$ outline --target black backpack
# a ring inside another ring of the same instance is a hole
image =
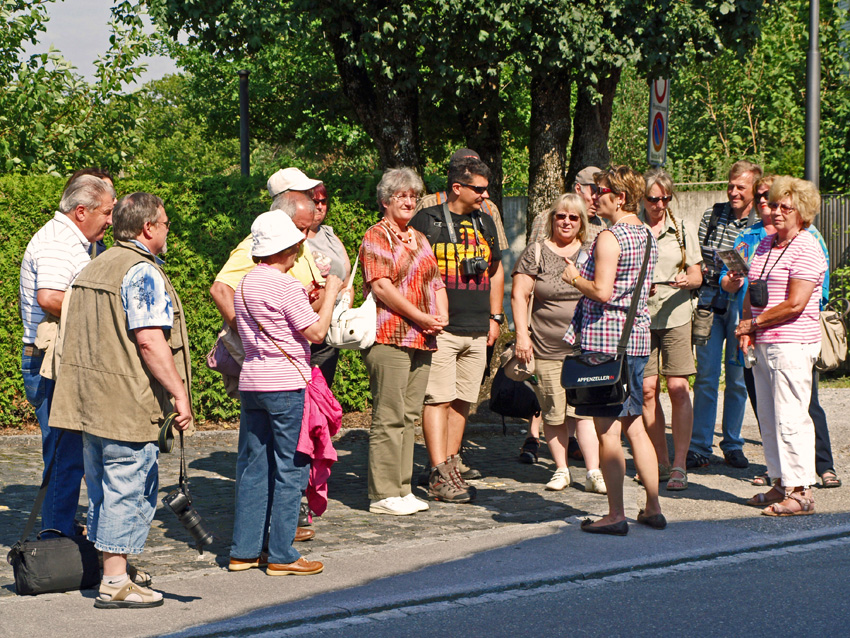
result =
[[[490,410],[502,416],[504,434],[506,430],[505,417],[511,417],[529,419],[542,411],[530,380],[521,381],[515,381],[507,377],[503,368],[499,367],[493,379],[490,396],[489,406]]]

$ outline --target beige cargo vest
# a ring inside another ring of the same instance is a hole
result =
[[[171,283],[151,254],[131,242],[120,241],[85,267],[74,281],[63,336],[63,349],[50,416],[50,427],[82,431],[101,437],[130,442],[145,442],[157,440],[160,420],[173,411],[173,403],[169,394],[148,370],[142,361],[133,331],[129,330],[120,292],[123,278],[132,266],[146,260],[155,265],[162,276],[173,306],[174,318],[172,329],[164,331],[180,376],[187,388],[191,388],[191,370],[188,339],[182,305]]]

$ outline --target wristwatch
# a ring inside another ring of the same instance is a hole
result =
[[[755,317],[751,319],[751,327],[754,329],[758,329],[759,327],[757,321],[758,317]]]
[[[500,314],[490,314],[489,317],[490,319],[495,321],[499,324],[503,324],[505,320],[504,314],[498,313]]]

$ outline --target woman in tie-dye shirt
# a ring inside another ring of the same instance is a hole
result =
[[[373,400],[369,455],[368,486],[371,512],[394,515],[407,515],[428,509],[427,503],[416,498],[411,491],[415,424],[421,411],[430,369],[431,354],[436,348],[436,335],[448,323],[448,300],[435,257],[425,236],[407,225],[414,213],[417,199],[424,189],[421,179],[411,168],[387,170],[377,188],[377,199],[384,218],[366,232],[359,255],[364,275],[364,287],[371,290],[377,306],[377,343],[364,353]]]

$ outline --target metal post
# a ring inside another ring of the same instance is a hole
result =
[[[819,140],[820,118],[820,96],[821,62],[819,48],[819,0],[810,0],[809,31],[809,46],[807,54],[807,75],[805,137],[805,179],[814,183],[817,188],[819,185]]]
[[[241,163],[241,174],[244,178],[250,175],[249,140],[249,108],[248,77],[250,72],[247,70],[238,70],[239,80],[240,112],[240,141]]]

